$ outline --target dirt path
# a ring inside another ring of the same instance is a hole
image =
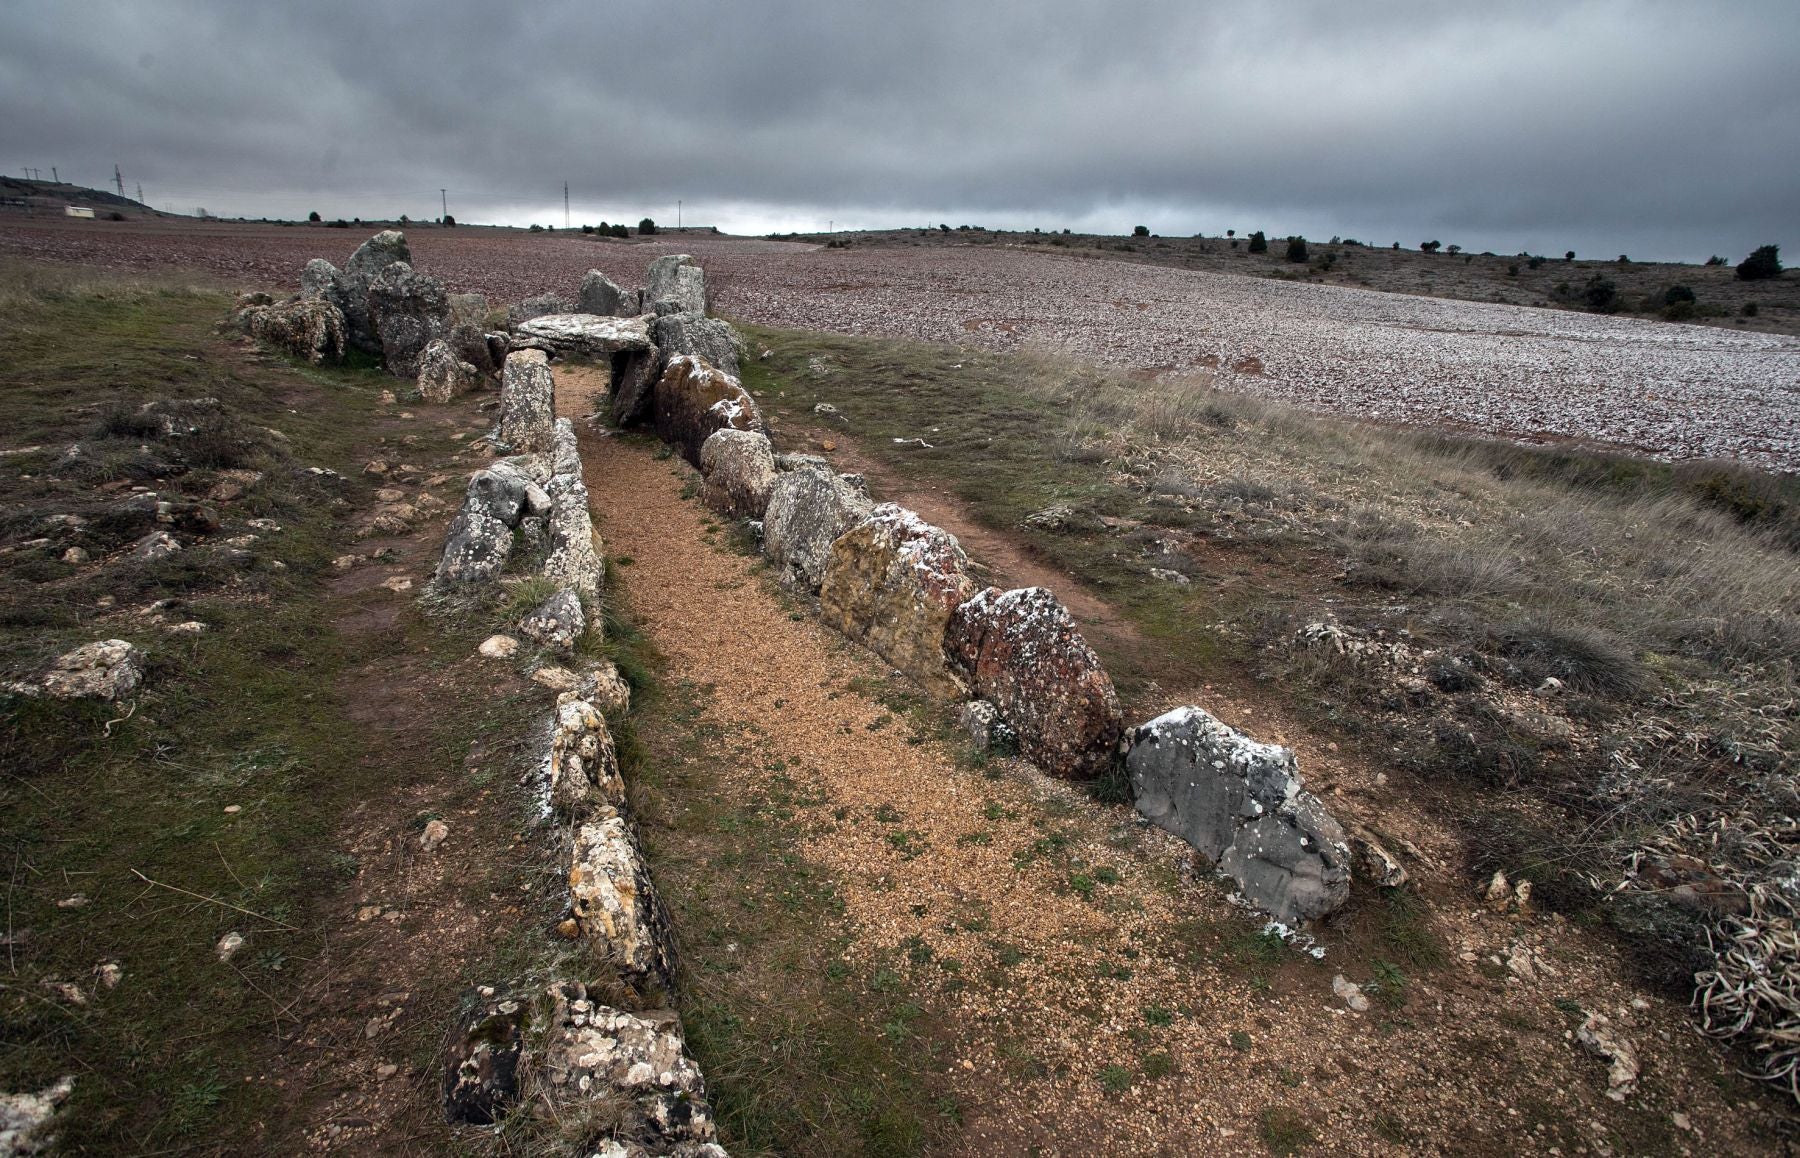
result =
[[[795,815],[806,859],[830,873],[857,935],[842,956],[855,969],[897,961],[934,1016],[942,1083],[963,1109],[950,1153],[1187,1154],[1243,1144],[1317,1146],[1332,1153],[1446,1152],[1502,1154],[1560,1146],[1565,1153],[1686,1149],[1672,1113],[1695,1125],[1694,1146],[1748,1152],[1762,1147],[1714,1087],[1692,1079],[1724,1069],[1661,1002],[1636,1008],[1605,955],[1535,919],[1467,912],[1437,926],[1449,942],[1443,966],[1413,965],[1385,936],[1393,916],[1370,906],[1345,929],[1324,932],[1325,961],[1273,946],[1209,878],[1195,876],[1183,845],[1017,763],[974,770],[951,745],[907,735],[882,694],[899,683],[873,656],[844,642],[770,588],[758,561],[726,550],[709,513],[682,493],[692,472],[642,445],[584,429],[582,453],[601,529],[631,607],[677,678],[709,688],[708,720],[753,748],[725,792],[755,791],[777,767],[809,790]],[[1607,1101],[1604,1066],[1568,1042],[1570,1002],[1607,1012],[1658,1059],[1627,1106]],[[1330,992],[1334,972],[1369,982],[1376,954],[1403,976],[1368,1015],[1349,1014]],[[559,367],[559,401],[564,414],[590,413],[601,378]],[[1523,953],[1531,979],[1510,973],[1500,960]]]

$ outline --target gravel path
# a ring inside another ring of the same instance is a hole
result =
[[[573,294],[585,269],[597,266],[622,283],[640,284],[649,259],[664,252],[690,251],[707,267],[720,313],[753,323],[1009,348],[1049,348],[1120,368],[1214,376],[1220,386],[1331,412],[1390,422],[1437,424],[1511,437],[1592,440],[1668,458],[1725,457],[1800,472],[1800,339],[1704,327],[1330,287],[1048,254],[1022,247],[821,249],[810,245],[694,235],[668,240],[605,242],[571,233],[414,229],[409,236],[419,267],[500,303],[553,289]],[[200,268],[258,287],[292,286],[311,255],[343,263],[364,233],[316,228],[153,223],[95,224],[16,220],[0,223],[0,253],[140,269],[173,265]]]
[[[1599,1067],[1570,1050],[1551,997],[1569,992],[1621,1009],[1630,997],[1599,953],[1546,943],[1560,973],[1557,987],[1527,993],[1481,979],[1472,963],[1414,982],[1404,1020],[1349,1016],[1330,994],[1332,970],[1356,967],[1342,948],[1322,967],[1293,964],[1258,984],[1229,946],[1254,926],[1209,882],[1181,871],[1190,858],[1177,842],[1014,762],[990,776],[958,765],[955,752],[938,742],[915,743],[875,693],[893,679],[878,660],[788,606],[767,587],[758,563],[708,542],[709,513],[680,493],[691,472],[643,447],[583,429],[583,454],[598,523],[611,553],[635,560],[617,574],[634,614],[669,663],[668,677],[707,687],[706,721],[751,750],[719,790],[735,799],[765,789],[775,767],[802,785],[795,820],[808,861],[829,871],[856,935],[844,957],[861,975],[897,959],[948,1033],[945,1082],[965,1113],[952,1153],[1201,1153],[1253,1141],[1268,1106],[1296,1108],[1332,1153],[1390,1153],[1374,1115],[1468,1153],[1509,1153],[1543,1140],[1508,1112],[1523,1094],[1575,1121],[1610,1116]],[[1501,953],[1522,931],[1508,921],[1465,910],[1442,918],[1453,943]],[[567,366],[558,370],[559,410],[574,416],[592,411],[603,376]],[[1740,1121],[1700,1091],[1711,1136],[1742,1138]],[[1689,1074],[1718,1068],[1703,1047],[1684,1044],[1679,1068]],[[1682,1025],[1679,1008],[1653,1015],[1658,1026]],[[1109,1093],[1107,1067],[1125,1087]]]

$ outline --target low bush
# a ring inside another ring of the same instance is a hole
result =
[[[1295,235],[1287,238],[1286,260],[1295,263],[1306,263],[1309,259],[1306,240],[1301,236]]]
[[[1765,245],[1758,248],[1736,267],[1737,278],[1741,280],[1761,280],[1779,277],[1783,269],[1779,261],[1777,245]]]

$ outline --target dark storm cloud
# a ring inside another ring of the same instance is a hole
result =
[[[154,202],[248,214],[435,215],[441,185],[462,217],[553,220],[567,179],[581,218],[663,216],[680,197],[704,220],[763,227],[937,221],[1123,229],[1141,221],[1165,233],[1261,228],[1415,243],[1428,235],[1476,248],[1605,251],[1697,257],[1785,239],[1800,201],[1800,87],[1794,80],[1800,6],[1787,1],[1709,6],[1658,2],[1504,3],[966,3],[922,0],[902,5],[770,2],[469,4],[89,2],[0,6],[0,106],[7,110],[5,167],[34,165],[99,185],[117,161]]]

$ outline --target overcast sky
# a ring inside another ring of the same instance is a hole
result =
[[[1716,252],[1735,260],[1760,243],[1800,244],[1800,0],[1481,2],[1079,2],[691,0],[654,4],[205,0],[0,0],[0,169],[15,177],[28,165],[92,186],[110,186],[114,163],[154,206],[252,216],[437,217],[442,187],[460,220],[563,224],[562,185],[569,182],[573,221],[675,219],[745,232],[968,222],[995,227],[1217,234],[1228,228],[1411,245],[1430,237],[1476,249],[1699,260]]]

